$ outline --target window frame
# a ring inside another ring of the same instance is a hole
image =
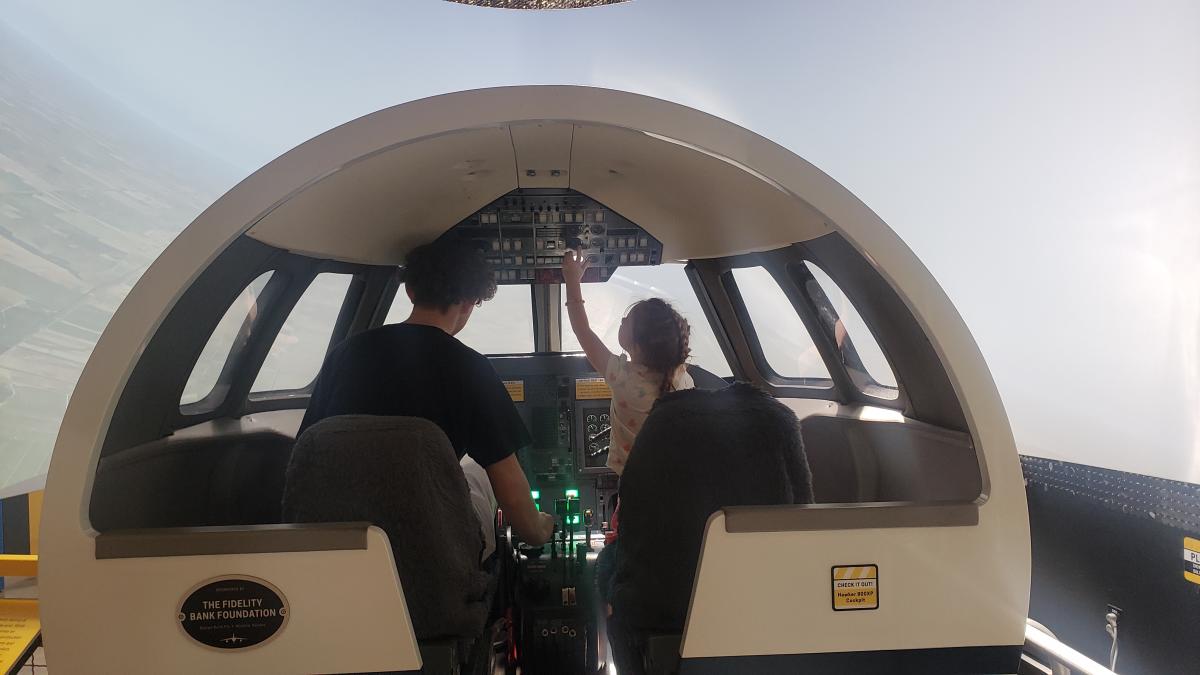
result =
[[[739,265],[722,272],[721,281],[725,291],[730,297],[745,335],[756,365],[761,373],[773,384],[800,387],[807,389],[822,391],[836,390],[836,379],[833,370],[829,369],[823,352],[818,344],[817,338],[813,335],[810,323],[802,313],[797,313],[809,337],[816,348],[829,377],[809,377],[785,375],[777,371],[768,358],[751,316],[750,309],[741,293],[734,274],[734,270],[759,268],[764,270],[776,284],[780,291],[794,306],[795,302],[772,269],[763,264]]]
[[[829,272],[811,256],[803,255],[798,260],[788,263],[785,267],[786,273],[801,292],[815,315],[819,317],[820,309],[807,289],[809,283],[814,283],[825,303],[836,313],[836,309],[828,296],[828,291],[812,273],[808,265],[816,267],[826,275],[862,320],[865,328],[884,356],[885,363],[898,384],[894,387],[878,382],[866,367],[854,343],[854,339],[847,331],[845,347],[838,350],[838,360],[855,389],[874,404],[893,403],[901,398],[903,391],[901,380],[883,343],[876,337],[874,329],[860,313],[854,300]],[[819,321],[821,330],[829,334],[832,328]],[[894,396],[886,396],[879,392],[891,392]],[[852,367],[851,363],[858,363],[862,367]],[[836,348],[836,336],[834,342]]]
[[[337,343],[334,339],[340,326],[344,325],[345,314],[349,306],[348,301],[355,296],[355,283],[361,281],[360,275],[353,272],[339,272],[328,270],[317,270],[307,281],[303,291],[295,299],[292,305],[263,356],[256,369],[254,378],[250,378],[247,400],[261,400],[273,398],[294,398],[298,394],[310,394],[325,357]],[[322,364],[318,365],[317,372],[304,386],[289,388],[255,390],[254,386],[282,330],[307,292],[322,274],[331,274],[349,277],[346,290],[334,320],[329,340],[326,345],[322,358]]]
[[[695,266],[690,262],[681,263],[672,261],[664,261],[653,267],[678,266],[688,284],[688,288],[693,292],[706,327],[710,330],[730,375],[719,375],[702,364],[689,358],[688,365],[699,368],[729,382],[735,381],[738,377],[738,371],[728,337],[715,319],[715,314],[712,310],[712,304],[702,283],[698,283],[698,278],[695,272]],[[562,344],[562,338],[571,330],[569,321],[565,317],[566,313],[565,308],[560,301],[559,305],[564,318],[560,323],[560,353],[569,354],[583,354],[582,350],[567,350]],[[611,279],[602,283],[613,283]],[[560,288],[565,288],[565,284],[560,284]],[[692,317],[698,321],[701,317]],[[693,336],[695,331],[693,326]]]
[[[220,416],[219,412],[225,409],[230,398],[230,393],[239,377],[239,371],[252,344],[259,341],[261,333],[270,328],[271,318],[280,302],[285,300],[288,295],[289,272],[285,271],[281,265],[274,265],[255,272],[253,278],[225,303],[222,318],[239,296],[256,280],[264,274],[271,273],[266,285],[256,299],[258,314],[248,323],[249,316],[244,318],[238,337],[230,347],[217,378],[209,392],[197,401],[177,404],[179,417],[183,419],[185,425]],[[184,379],[184,386],[199,362],[199,353]],[[212,336],[211,331],[204,345]]]
[[[372,294],[377,301],[388,276],[395,268],[360,265],[337,261],[315,259],[291,253],[281,255],[255,274],[254,278],[267,271],[273,271],[272,277],[260,296],[260,314],[254,325],[259,329],[228,355],[212,393],[200,401],[178,407],[171,426],[176,429],[223,417],[235,418],[258,412],[305,407],[316,377],[302,388],[251,392],[259,371],[285,322],[317,276],[326,273],[351,275],[351,280],[338,312],[325,353],[349,335],[364,328],[368,317],[363,317],[365,302]]]
[[[809,274],[803,263],[807,261],[823,269],[857,309],[856,297],[801,243],[771,251],[689,261],[684,268],[706,318],[734,375],[729,379],[753,382],[780,397],[805,398],[864,403],[902,410],[908,409],[902,373],[895,366],[886,341],[880,340],[870,318],[863,314],[863,319],[888,361],[897,380],[897,398],[878,397],[860,389],[842,362],[831,333],[823,327],[801,279]],[[181,428],[219,417],[237,417],[258,412],[305,407],[315,381],[296,389],[250,393],[253,383],[284,323],[317,274],[329,272],[353,275],[325,353],[350,335],[381,325],[403,284],[404,271],[402,267],[365,265],[310,258],[299,254],[279,252],[252,274],[247,283],[268,270],[274,273],[260,297],[259,330],[236,356],[230,354],[213,390],[223,390],[224,398],[211,394],[199,402],[177,407],[171,427]],[[767,364],[745,305],[729,272],[736,268],[761,266],[771,274],[808,331],[829,372],[829,379],[782,377]],[[541,331],[535,289],[529,291],[535,333],[535,353],[543,353],[536,346]]]
[[[884,353],[897,379],[896,397],[888,398],[874,395],[859,388],[843,362],[833,334],[822,325],[815,305],[790,267],[810,262],[824,270],[828,268],[801,244],[793,244],[775,250],[693,261],[697,282],[707,290],[701,303],[710,302],[715,318],[712,324],[724,327],[730,350],[730,361],[737,379],[749,381],[767,390],[779,398],[809,398],[874,405],[904,411],[908,404],[901,373],[893,366],[894,360],[869,319],[863,314],[863,320]],[[749,316],[749,312],[733,278],[732,270],[760,266],[770,273],[801,320],[818,350],[829,374],[826,387],[820,378],[799,378],[780,375],[768,363]],[[856,299],[834,275],[829,276],[857,309]]]
[[[267,356],[286,320],[316,277],[322,273],[351,274],[351,279],[325,350],[325,355],[344,340],[371,327],[383,298],[397,273],[397,268],[390,266],[368,266],[334,261],[306,259],[313,263],[305,271],[305,283],[291,294],[286,311],[276,325],[269,340],[265,339],[260,353],[253,363],[252,374],[244,377],[241,404],[234,416],[277,410],[306,408],[320,370],[305,386],[292,389],[255,392],[250,391]]]
[[[186,416],[197,416],[214,411],[223,404],[229,393],[229,387],[235,376],[233,367],[240,359],[250,342],[257,339],[259,328],[266,316],[266,307],[270,306],[288,284],[279,280],[283,274],[276,267],[268,267],[260,271],[227,302],[217,322],[212,329],[216,329],[237,300],[261,277],[269,274],[266,284],[254,299],[255,315],[242,316],[238,333],[224,356],[220,371],[206,394],[194,401],[182,402],[182,392],[178,404],[180,413]],[[186,388],[213,336],[211,332],[193,362],[183,383]]]

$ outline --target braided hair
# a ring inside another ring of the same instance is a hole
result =
[[[674,375],[680,365],[684,364],[690,354],[690,325],[668,302],[658,298],[652,298],[634,303],[627,315],[632,322],[632,339],[639,351],[641,362],[651,371],[662,374],[659,395],[673,391]]]

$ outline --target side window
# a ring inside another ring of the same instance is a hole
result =
[[[581,285],[589,320],[593,330],[611,351],[618,353],[622,352],[617,337],[622,318],[633,303],[650,297],[660,297],[670,302],[689,323],[691,330],[691,353],[690,362],[721,377],[732,376],[732,371],[682,266],[678,263],[661,265],[620,268],[606,283]],[[582,351],[578,339],[572,331],[564,308],[562,331],[562,351]]]
[[[732,269],[731,274],[744,303],[767,366],[777,375],[787,378],[830,380],[829,373],[811,337],[792,304],[774,278],[764,267],[758,267]]]
[[[250,391],[256,392],[300,389],[309,385],[317,375],[325,357],[336,321],[346,295],[352,276],[347,274],[322,273],[315,278],[292,310],[276,338]]]
[[[495,297],[475,309],[463,330],[456,336],[461,342],[483,354],[529,353],[535,350],[531,285],[503,285],[498,287]],[[413,308],[405,290],[403,286],[398,291],[383,324],[399,323],[407,319]]]
[[[207,397],[213,392],[222,369],[232,353],[246,343],[259,315],[261,294],[274,272],[266,272],[255,279],[236,297],[217,325],[201,353],[188,379],[179,402],[181,406],[197,403]]]
[[[807,260],[805,265],[814,279],[807,282],[805,290],[814,303],[822,320],[830,326],[840,349],[843,361],[852,378],[865,393],[888,399],[898,398],[897,381],[889,363],[871,332],[853,305],[842,291],[822,269]]]

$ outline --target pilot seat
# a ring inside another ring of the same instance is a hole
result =
[[[636,440],[621,482],[622,520],[613,587],[613,619],[610,623],[610,638],[620,674],[674,673],[707,522],[713,514],[730,505],[808,504],[813,501],[812,481],[796,414],[763,391],[742,382],[717,391],[687,390],[669,394],[658,400]]]
[[[283,521],[291,523],[370,522],[386,532],[427,672],[441,672],[434,664],[445,664],[448,672],[459,672],[459,666],[481,662],[481,652],[489,643],[480,639],[489,613],[491,577],[481,569],[480,556],[484,543],[478,518],[472,508],[466,480],[449,440],[437,424],[421,418],[346,415],[327,418],[310,427],[298,438],[287,470],[283,504]]]

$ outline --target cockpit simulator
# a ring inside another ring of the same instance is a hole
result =
[[[97,344],[67,410],[49,473],[43,519],[42,613],[49,665],[61,672],[117,672],[134,646],[146,672],[455,672],[594,673],[611,663],[605,605],[597,596],[596,563],[619,484],[607,463],[611,391],[575,346],[563,312],[562,255],[579,249],[590,261],[583,289],[608,341],[630,299],[665,295],[688,317],[698,342],[688,373],[704,394],[750,385],[799,421],[815,504],[783,503],[780,497],[724,503],[687,522],[649,524],[693,531],[698,549],[662,570],[640,561],[670,582],[693,578],[678,617],[636,635],[641,663],[653,673],[893,672],[917,673],[1017,672],[1024,640],[1030,579],[1029,532],[1021,467],[1000,398],[976,344],[942,289],[894,232],[842,186],[791,152],[742,128],[692,109],[638,95],[587,87],[537,86],[468,91],[394,106],[324,133],[264,166],[200,214],[139,281]],[[488,356],[534,441],[518,455],[538,507],[560,525],[552,543],[532,548],[509,536],[502,520],[485,627],[476,634],[419,635],[418,589],[407,582],[399,531],[370,522],[283,522],[285,478],[315,374],[325,353],[345,338],[395,320],[403,305],[406,252],[442,236],[468,241],[484,252],[501,290],[479,309],[461,340]],[[699,468],[689,479],[655,478],[664,504],[696,494],[732,495],[733,472],[705,462],[719,441],[713,413],[688,426]],[[260,626],[190,626],[180,608],[209,596],[283,609],[286,620]],[[720,458],[761,456],[733,445]],[[95,627],[120,622],[119,637]],[[739,437],[754,438],[754,418]]]

